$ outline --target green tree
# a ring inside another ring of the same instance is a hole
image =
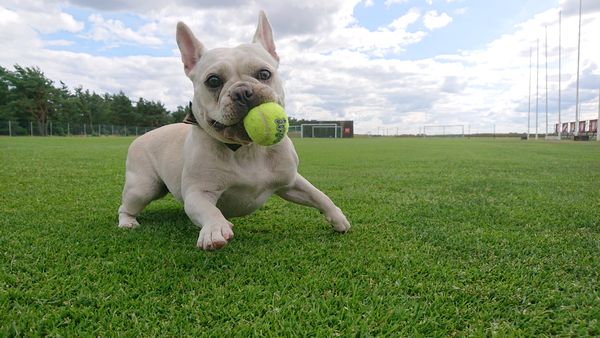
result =
[[[57,92],[54,110],[55,112],[52,119],[53,135],[66,135],[68,132],[68,125],[76,121],[79,115],[79,109],[77,105],[77,98],[61,80],[61,86],[57,88]]]
[[[110,96],[110,105],[111,111],[112,123],[118,125],[134,125],[136,121],[136,115],[131,102],[129,98],[121,91],[119,93],[114,95]]]
[[[74,120],[87,124],[93,127],[96,124],[105,124],[110,122],[112,118],[110,102],[107,104],[104,97],[88,90],[83,90],[82,86],[75,89],[75,103],[77,107],[77,116],[74,116]]]
[[[77,113],[76,99],[67,86],[61,80],[60,84],[61,86],[57,89],[55,105],[55,112],[53,120],[60,122],[68,122],[74,119]]]
[[[55,112],[55,105],[58,99],[59,94],[57,89],[53,85],[53,81],[47,78],[39,68],[35,67],[23,67],[15,65],[15,71],[9,72],[5,75],[10,83],[7,108],[12,110],[16,117],[22,119],[32,119],[36,124],[39,135],[46,136],[48,129],[48,123],[50,119]]]
[[[137,124],[144,126],[148,126],[157,127],[169,123],[169,113],[168,111],[161,102],[148,101],[140,98],[136,105],[137,119]]]
[[[16,64],[13,71],[0,66],[0,122],[13,121],[13,129],[29,132],[30,122],[34,122],[40,135],[47,135],[49,121],[53,122],[54,132],[57,134],[66,133],[66,127],[68,123],[80,125],[85,123],[91,130],[95,130],[98,124],[111,124],[121,126],[132,126],[157,127],[170,123],[181,122],[190,110],[189,106],[179,106],[176,111],[172,113],[167,110],[161,101],[150,101],[140,97],[134,106],[130,99],[121,91],[116,94],[105,93],[99,94],[92,92],[79,86],[72,91],[60,80],[57,86],[52,80],[48,79],[38,67],[23,67]],[[3,122],[0,127],[5,129]],[[0,130],[4,134],[6,130]]]
[[[177,123],[182,122],[188,113],[191,113],[191,107],[188,105],[184,106],[186,107],[181,106],[177,106],[177,110],[176,111],[171,113],[170,116],[170,123]]]
[[[10,78],[10,74],[8,70],[1,66],[0,67],[0,120],[7,120],[14,119],[12,112],[8,107],[10,95],[11,85]]]

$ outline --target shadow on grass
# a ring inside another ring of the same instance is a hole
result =
[[[184,211],[182,207],[164,207],[160,206],[144,210],[137,218],[140,225],[140,230],[151,232],[159,236],[172,236],[176,234],[180,236],[191,236],[193,233],[197,235],[198,227],[193,224]]]
[[[150,225],[154,226],[166,223],[173,224],[179,224],[184,227],[186,223],[190,226],[194,226],[193,225],[184,211],[183,207],[155,207],[153,208],[149,208],[141,212],[138,217],[138,221],[142,224],[150,226]]]
[[[267,247],[299,247],[304,246],[308,243],[320,243],[326,246],[328,242],[334,243],[339,241],[339,236],[348,236],[335,233],[327,223],[318,216],[313,217],[314,222],[306,223],[293,218],[290,214],[281,215],[273,214],[268,206],[250,215],[229,220],[234,224],[235,237],[223,251],[232,251],[274,250]],[[150,207],[142,212],[138,218],[141,225],[136,231],[140,231],[148,240],[157,241],[166,240],[187,245],[192,249],[195,244],[200,228],[194,225],[180,206],[165,206],[158,205]]]

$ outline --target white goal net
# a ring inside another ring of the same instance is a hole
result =
[[[427,125],[423,126],[422,133],[423,137],[464,137],[464,132],[465,130],[464,125]]]
[[[300,134],[302,138],[342,138],[341,128],[338,124],[330,123],[324,123],[322,124],[301,124]]]

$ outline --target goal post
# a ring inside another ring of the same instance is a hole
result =
[[[325,123],[321,124],[300,124],[300,132],[301,138],[342,138],[341,128],[338,124],[332,123]]]
[[[464,125],[460,124],[454,125],[427,125],[423,126],[423,137],[464,137]]]

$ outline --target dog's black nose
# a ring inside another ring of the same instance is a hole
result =
[[[241,105],[248,106],[251,101],[253,97],[254,94],[252,89],[249,85],[243,84],[241,84],[230,90],[230,95],[232,99],[232,100]]]

